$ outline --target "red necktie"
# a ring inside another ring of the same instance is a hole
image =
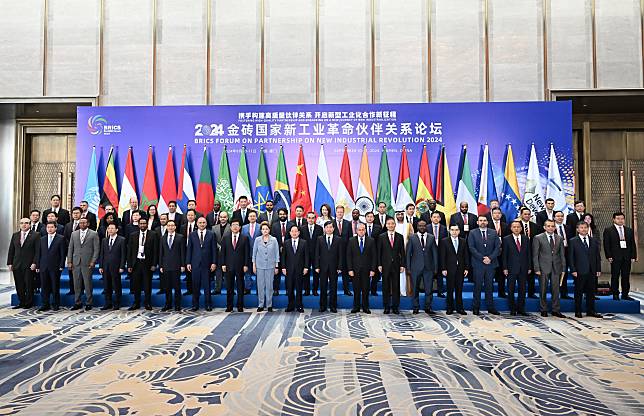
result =
[[[521,249],[521,246],[520,239],[515,239],[516,244],[517,248],[517,249],[520,253]]]
[[[394,246],[394,238],[393,234],[390,234],[390,243],[392,249]]]
[[[233,237],[233,249],[236,249],[237,240],[237,236],[235,234]]]
[[[338,227],[339,235],[342,235],[342,220],[338,221]]]
[[[468,219],[466,214],[463,214],[463,220],[464,224],[468,224]]]
[[[282,223],[281,227],[281,231],[282,237],[284,237],[286,232],[285,223]]]

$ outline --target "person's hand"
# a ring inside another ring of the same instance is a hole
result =
[[[287,272],[286,274],[286,270],[284,267],[282,270],[282,274],[286,276]]]
[[[156,267],[155,266],[151,266],[150,270],[153,272],[155,271]]]
[[[215,264],[211,264],[210,269],[211,272],[214,272],[216,268],[216,265]],[[247,267],[244,267],[245,270],[243,271],[247,271]]]
[[[596,272],[596,276],[599,277],[601,276],[601,272]]]
[[[275,267],[274,271],[274,275],[278,275],[279,273],[279,268],[277,267]]]
[[[575,272],[570,273],[572,274],[572,276],[576,278],[578,275],[578,274],[579,273]]]
[[[400,267],[400,273],[404,273],[405,272],[405,268],[404,267]]]
[[[447,276],[447,270],[443,270],[442,273],[443,276]]]
[[[308,274],[309,270],[308,268],[304,268],[303,273],[304,275]]]
[[[317,272],[315,273],[319,273],[320,271],[320,269],[318,268],[314,270]]]
[[[159,269],[160,273],[164,273],[163,268],[164,267],[160,267]]]
[[[37,270],[36,269],[36,264],[31,264],[30,269],[33,271]]]
[[[60,270],[62,273],[63,269],[64,268],[59,268],[59,272]]]
[[[182,267],[180,268],[181,272],[185,272],[185,267]]]
[[[490,264],[491,261],[490,261],[489,257],[485,256],[484,255],[482,262],[483,260],[483,263],[487,265]]]
[[[467,277],[469,273],[469,271],[468,270],[464,270],[464,277]]]
[[[533,271],[529,269],[527,273],[529,274]]]
[[[613,262],[613,258],[611,257],[612,258],[608,258],[606,259],[610,262],[608,263],[611,263]]]
[[[129,268],[128,269],[128,273],[132,273],[133,269],[131,267]]]
[[[370,271],[370,277],[374,277],[375,276],[375,272],[374,271]]]
[[[381,274],[382,273],[382,269],[383,271],[382,266],[378,266],[378,270]]]
[[[11,265],[8,266],[9,268],[10,273],[12,270],[13,272],[13,266]]]
[[[244,273],[248,272],[248,268],[249,267],[245,266],[243,268]]]
[[[354,272],[352,271],[350,271],[348,272],[349,276],[353,277],[354,276]]]
[[[255,264],[253,264],[253,273],[256,274],[257,274],[257,269]]]
[[[535,271],[535,274],[539,276],[541,275],[541,272],[539,271]]]
[[[509,272],[506,268],[505,270],[503,270],[504,275],[507,276],[508,276]]]
[[[100,274],[103,274],[104,273],[103,268],[99,268],[98,270]]]
[[[339,275],[342,271],[340,270],[336,270],[336,271]]]
[[[123,273],[124,271],[124,269],[120,268],[119,271],[119,273]]]
[[[226,265],[222,265],[222,272],[226,273],[227,271],[227,267]]]
[[[188,272],[191,272],[192,270],[191,264],[187,264],[186,269],[187,267]]]

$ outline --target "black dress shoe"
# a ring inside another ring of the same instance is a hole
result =
[[[600,319],[604,317],[602,315],[595,312],[591,312],[593,313],[589,313],[588,312],[587,317],[600,318]]]
[[[24,306],[23,304],[23,309],[28,309],[32,308],[33,305],[31,304],[25,304]]]
[[[213,295],[219,295],[221,294],[221,290],[215,290],[214,292],[213,290]]]
[[[488,313],[494,315],[500,315],[500,312],[494,309],[493,310],[489,310]]]
[[[192,307],[191,310],[193,312],[195,312],[199,310],[199,308],[197,307]]]
[[[627,295],[628,296],[622,296],[622,300],[632,301],[635,300],[631,297]]]
[[[85,311],[89,311],[92,310],[92,305],[86,305],[85,307]]]
[[[619,295],[613,295],[613,300],[615,300],[619,301],[620,299],[619,300]]]
[[[371,314],[371,312],[369,308],[365,308],[364,310],[363,308],[363,312],[367,314]]]
[[[517,316],[517,312],[515,311],[511,311],[510,314],[512,316]]]
[[[167,305],[165,305],[161,310],[161,312],[166,312],[171,309],[171,307]]]
[[[575,317],[577,318],[581,318],[583,317],[582,313],[577,312],[576,314],[575,312]]]
[[[188,296],[192,295],[192,292],[191,291],[187,291],[183,293],[183,296]]]
[[[457,311],[460,315],[467,315],[467,312],[465,310],[462,309]]]
[[[208,306],[204,309],[208,312],[212,311],[212,307],[210,306]]]
[[[498,297],[501,298],[507,298],[507,295],[504,293],[499,293]]]
[[[257,312],[263,312],[264,310],[264,308],[262,307],[258,307],[257,310]]]
[[[544,312],[541,312],[541,316],[543,317],[547,317],[548,315],[548,313],[546,311],[542,311]]]
[[[538,299],[538,298],[537,296],[533,294],[534,295],[529,295],[528,298],[534,299]]]
[[[392,308],[392,313],[397,315],[401,313],[400,312],[398,308],[396,307],[397,308]]]
[[[371,296],[377,296],[377,291],[371,291]]]
[[[451,315],[455,312],[453,310],[446,310],[446,315]]]
[[[143,307],[147,310],[150,311],[152,310],[152,306],[149,304],[147,304]]]
[[[273,296],[279,296],[279,291],[274,290],[273,292]]]
[[[318,291],[316,290],[313,291],[313,296],[319,296]]]
[[[74,310],[78,310],[82,308],[82,305],[80,304],[75,304],[69,309]]]
[[[333,307],[329,309],[331,313],[337,313],[337,309],[334,307]]]
[[[267,311],[269,312],[273,312],[273,308],[272,307],[268,307]]]
[[[443,293],[439,293],[438,296],[440,298],[445,298],[445,294]]]
[[[300,307],[296,309],[298,311],[296,312],[302,313],[304,312],[304,308],[302,307]]]
[[[353,293],[350,291],[346,291],[345,290],[344,295],[349,296],[353,296]]]
[[[552,316],[560,318],[565,318],[567,317],[559,312],[552,312]]]
[[[565,296],[561,296],[561,300],[562,299],[572,300],[574,298],[572,297],[567,295]]]
[[[105,305],[99,309],[102,311],[104,311],[112,309],[112,305]]]
[[[239,312],[244,312],[244,311],[243,307],[238,307],[237,310]]]
[[[161,295],[165,293],[164,290],[160,289],[156,292],[156,295]]]
[[[116,304],[114,306],[113,304],[112,310],[115,311],[120,309],[120,305]]]
[[[310,291],[306,291],[304,294],[304,296],[310,296]]]
[[[50,306],[46,306],[44,305],[37,309],[39,310],[36,311],[41,312],[45,312],[50,310]]]
[[[522,311],[518,313],[521,316],[527,317],[531,315],[525,312],[526,311]]]
[[[358,313],[360,310],[360,308],[353,308],[351,311],[351,313]]]
[[[419,309],[413,309],[412,313],[414,314],[418,314],[419,313]]]
[[[179,306],[175,306],[175,308],[174,308],[176,312],[180,312],[181,311],[181,307]]]
[[[52,308],[53,311],[59,311],[59,307],[58,305],[54,305]]]
[[[244,295],[249,295],[251,293],[250,289],[245,289],[244,291]]]
[[[474,315],[478,315],[476,316],[480,315],[480,313],[479,309],[473,309],[473,311],[472,311]]]
[[[600,298],[596,296],[594,296],[594,300],[596,301],[600,300]]]
[[[322,313],[326,312],[327,309],[325,308],[321,308],[320,307],[319,312]]]
[[[14,310],[23,308],[23,305],[21,304],[19,304],[14,306],[10,309],[14,309]]]
[[[140,305],[136,304],[133,305],[128,308],[128,311],[134,311],[140,309]]]
[[[70,291],[66,293],[65,296],[70,296],[70,295],[72,296],[76,294],[72,291]]]
[[[290,308],[286,308],[285,311],[286,312],[293,312],[294,310],[294,308],[292,307],[288,307]]]
[[[430,308],[426,309],[425,308],[425,313],[429,315],[433,315],[436,313]]]
[[[227,307],[225,310],[225,312],[229,313],[233,312],[233,308],[231,307]]]
[[[390,310],[389,308],[385,308],[383,312],[385,314],[390,314]]]

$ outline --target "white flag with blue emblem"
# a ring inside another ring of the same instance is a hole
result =
[[[546,198],[552,198],[555,202],[555,209],[564,211],[566,214],[566,197],[561,178],[555,151],[553,143],[551,144],[550,151],[550,156],[548,172],[548,180],[546,194]]]

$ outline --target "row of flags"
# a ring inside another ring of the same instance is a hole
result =
[[[466,145],[462,145],[455,190],[453,189],[444,146],[440,149],[435,186],[432,182],[426,146],[422,150],[417,188],[414,196],[406,148],[403,145],[395,200],[386,149],[382,150],[375,196],[372,187],[367,146],[363,146],[357,189],[355,195],[347,149],[345,145],[336,195],[332,195],[324,148],[320,148],[315,193],[311,199],[302,145],[299,150],[293,194],[290,189],[283,148],[280,148],[273,193],[271,189],[264,149],[260,149],[260,155],[254,195],[252,191],[245,146],[242,148],[233,192],[226,145],[221,154],[216,184],[214,190],[207,149],[203,148],[203,156],[196,192],[191,177],[186,145],[183,149],[178,182],[175,177],[172,146],[169,148],[160,195],[157,189],[156,175],[152,147],[149,147],[140,203],[142,210],[155,203],[160,213],[168,212],[167,202],[176,200],[179,212],[186,212],[188,200],[196,199],[197,211],[211,212],[215,200],[220,201],[222,210],[231,211],[238,208],[240,197],[246,196],[253,207],[263,213],[267,201],[273,201],[275,209],[286,208],[293,218],[296,205],[319,214],[322,204],[329,204],[333,215],[336,206],[344,206],[347,211],[358,208],[362,214],[376,210],[378,202],[386,202],[390,216],[397,210],[402,210],[410,203],[416,204],[418,212],[424,212],[430,199],[436,199],[438,210],[450,215],[457,211],[457,203],[468,202],[470,213],[487,214],[491,200],[499,200],[501,208],[508,218],[517,218],[519,207],[526,205],[534,212],[545,209],[545,198],[554,198],[556,209],[565,209],[567,204],[554,147],[551,143],[547,185],[544,193],[539,171],[534,143],[531,147],[527,177],[522,200],[520,193],[511,145],[507,145],[501,194],[498,199],[489,148],[485,143],[479,168],[478,185],[474,184]],[[137,197],[132,148],[129,148],[119,195],[114,164],[114,148],[110,149],[102,189],[99,193],[96,151],[93,147],[84,199],[88,201],[90,209],[101,217],[104,213],[103,207],[108,203],[118,208],[119,215],[129,208],[129,200]]]

